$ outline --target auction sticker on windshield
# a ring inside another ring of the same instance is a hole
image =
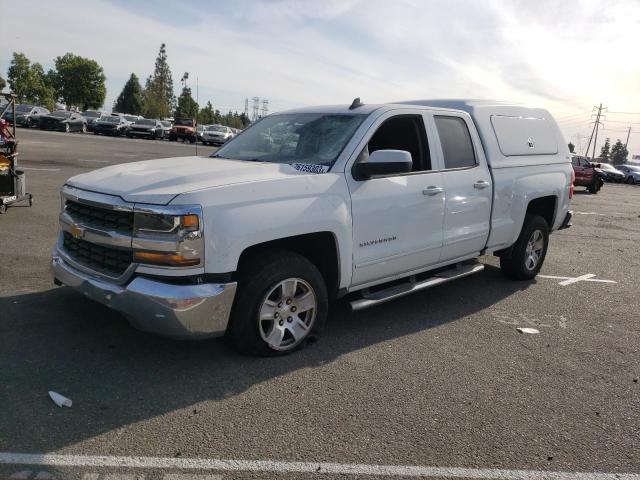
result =
[[[292,167],[302,172],[313,173],[325,173],[329,170],[328,166],[316,164],[312,164],[292,163]]]

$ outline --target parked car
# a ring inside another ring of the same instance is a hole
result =
[[[196,123],[195,119],[176,118],[169,134],[169,141],[175,141],[179,140],[188,141],[192,143],[197,141],[196,127]]]
[[[161,120],[160,122],[162,127],[163,133],[162,138],[169,138],[169,134],[171,130],[172,126],[172,122],[167,120]]]
[[[625,174],[610,164],[606,163],[600,163],[596,169],[601,175],[604,181],[611,182],[619,183],[625,181]]]
[[[616,166],[625,176],[625,182],[629,184],[636,184],[640,183],[640,165],[632,165],[627,164],[623,165]]]
[[[226,126],[218,125],[209,125],[206,129],[203,134],[203,140],[202,140],[205,145],[209,144],[216,145],[221,145],[235,136],[231,128]]]
[[[120,136],[126,134],[127,130],[129,126],[129,122],[122,116],[106,116],[95,122],[93,129],[95,135],[105,135]]]
[[[87,123],[87,130],[92,133],[95,123],[105,115],[103,112],[92,110],[87,110],[82,112],[82,116],[86,119]]]
[[[27,127],[34,127],[38,125],[40,117],[43,115],[47,115],[51,112],[45,108],[27,104],[19,104],[15,106],[16,118],[16,125]],[[11,108],[1,117],[8,122],[13,124],[13,112]]]
[[[68,180],[63,187],[59,238],[50,263],[54,280],[123,313],[135,327],[173,337],[194,338],[226,335],[240,351],[260,355],[276,355],[294,351],[319,334],[327,316],[330,298],[351,294],[350,307],[356,311],[484,270],[475,257],[489,253],[499,256],[502,270],[510,279],[534,279],[544,262],[551,232],[571,226],[572,173],[565,139],[548,110],[476,101],[434,101],[398,104],[335,106],[300,109],[269,115],[220,148],[209,161],[199,156],[142,161],[83,173]],[[118,235],[106,234],[112,222],[118,227]]]
[[[573,154],[571,156],[573,170],[575,175],[574,186],[585,186],[589,192],[596,195],[602,187],[604,182],[601,175],[595,170],[601,164],[591,164],[585,157]]]
[[[151,119],[139,119],[134,124],[130,125],[127,131],[127,136],[132,137],[139,137],[151,139],[162,139],[164,135],[163,126],[159,120]]]
[[[203,142],[203,133],[207,126],[205,125],[197,125],[196,128],[196,136],[198,141]]]
[[[63,110],[59,111],[55,111],[47,115],[40,116],[39,121],[39,128],[45,130],[52,130],[68,132],[77,131],[85,133],[87,130],[87,123],[84,117],[80,113]]]

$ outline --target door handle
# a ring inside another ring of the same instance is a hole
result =
[[[489,187],[490,183],[484,180],[479,180],[474,183],[474,188],[479,189],[483,189]]]
[[[434,186],[430,186],[422,190],[423,195],[425,195],[432,196],[443,192],[443,188],[441,187]]]

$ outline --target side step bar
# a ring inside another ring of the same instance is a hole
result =
[[[352,311],[356,311],[371,307],[415,292],[437,286],[450,281],[477,273],[484,269],[484,264],[473,263],[471,264],[458,264],[453,268],[443,271],[423,280],[417,281],[415,277],[410,277],[407,283],[393,286],[386,289],[370,293],[368,289],[364,289],[363,298],[352,301],[350,303]]]

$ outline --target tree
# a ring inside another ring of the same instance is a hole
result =
[[[116,112],[138,115],[142,114],[144,105],[142,88],[136,75],[133,72],[116,101],[114,106]]]
[[[198,124],[211,124],[215,123],[214,111],[212,105],[210,101],[208,101],[205,107],[201,109],[198,115]]]
[[[619,138],[614,145],[611,150],[611,157],[613,165],[620,165],[625,163],[627,159],[628,154],[628,150],[621,141]]]
[[[570,153],[574,153],[575,145],[573,143],[569,142],[568,146]]]
[[[83,110],[102,107],[106,96],[106,87],[105,83],[106,79],[102,67],[94,60],[78,56],[71,53],[67,53],[62,57],[55,58],[56,74],[56,82],[59,94],[68,107],[78,107]]]
[[[600,158],[604,160],[608,159],[610,155],[610,138],[606,137],[604,145],[601,148]]]
[[[5,88],[6,84],[6,82],[2,76],[0,76],[0,91],[1,91]]]
[[[18,103],[31,103],[47,107],[53,110],[55,97],[55,88],[49,81],[40,63],[31,64],[29,60],[24,54],[14,52],[12,61],[8,70],[8,79],[10,88],[17,96]]]
[[[175,107],[175,97],[173,89],[173,83],[171,71],[167,62],[166,45],[163,43],[157,56],[153,75],[147,79],[144,98],[145,98],[145,116],[155,118],[164,118],[170,116]]]
[[[30,82],[30,60],[22,53],[14,52],[10,65],[7,72],[7,77],[11,91],[16,94],[18,102],[24,102],[26,98],[26,94],[29,88]]]
[[[191,95],[191,88],[185,87],[182,92],[178,99],[177,107],[175,113],[175,118],[196,118],[198,114],[198,105]]]

